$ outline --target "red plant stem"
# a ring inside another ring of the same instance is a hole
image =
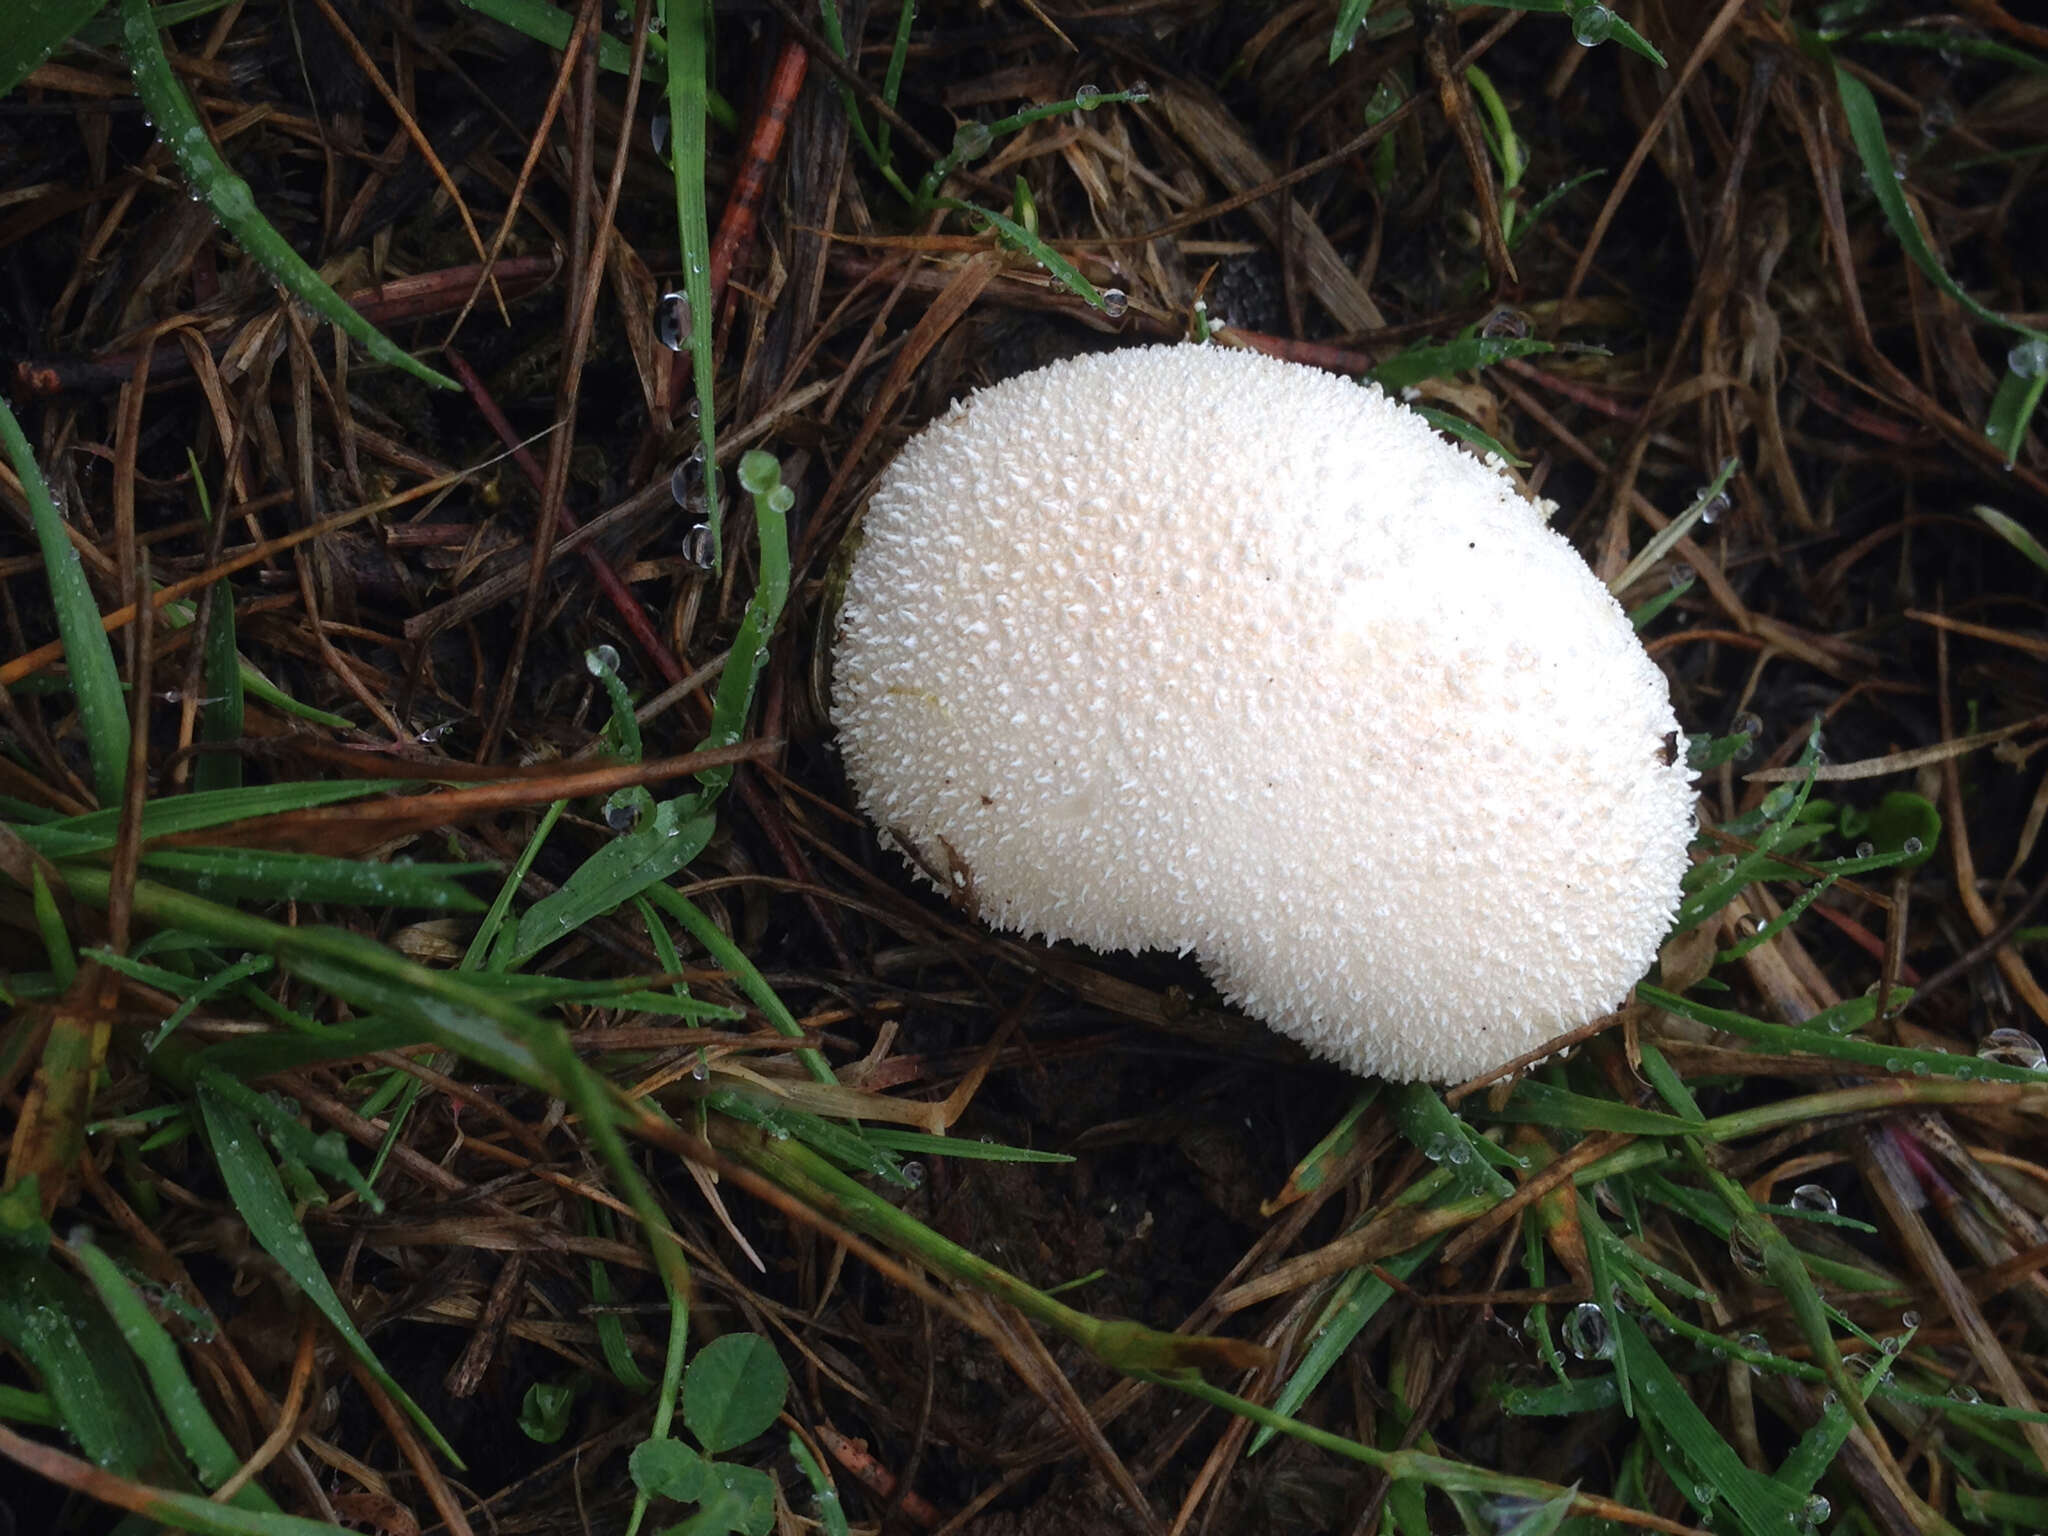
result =
[[[768,81],[724,209],[712,241],[709,260],[710,308],[714,316],[725,298],[730,274],[746,255],[758,227],[759,212],[773,167],[780,153],[791,115],[808,67],[808,55],[799,40],[785,37]],[[671,358],[668,399],[679,402],[687,397],[689,352],[678,352]]]

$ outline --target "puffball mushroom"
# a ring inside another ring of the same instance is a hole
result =
[[[1353,1072],[1452,1081],[1493,1068],[1616,1006],[1650,965],[1677,905],[1695,804],[1667,685],[1611,594],[1512,483],[1376,388],[1248,351],[1182,344],[1076,357],[977,392],[910,441],[879,482],[847,585],[835,662],[834,719],[860,806],[932,879],[996,927],[1103,948],[1193,950],[1225,998]]]

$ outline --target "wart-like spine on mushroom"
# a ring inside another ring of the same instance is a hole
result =
[[[873,495],[846,595],[835,662],[834,714],[849,774],[869,818],[912,843],[925,870],[971,868],[979,915],[995,926],[1110,949],[1193,950],[1227,998],[1350,1070],[1406,1079],[1460,1079],[1517,1056],[1615,1006],[1650,964],[1675,908],[1694,822],[1690,773],[1662,752],[1676,725],[1667,685],[1606,588],[1509,481],[1375,388],[1247,351],[1180,345],[1083,357],[1010,379],[957,404],[904,448]]]

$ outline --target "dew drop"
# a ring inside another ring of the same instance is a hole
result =
[[[1528,315],[1512,307],[1504,305],[1496,308],[1487,316],[1481,327],[1481,337],[1495,339],[1525,339],[1532,333],[1532,326]]]
[[[1761,1275],[1765,1269],[1765,1260],[1761,1245],[1744,1229],[1738,1225],[1732,1232],[1729,1247],[1731,1257],[1739,1269],[1751,1275]]]
[[[629,791],[621,791],[610,797],[604,805],[603,814],[607,826],[614,832],[623,833],[632,829],[640,817],[640,805]]]
[[[1909,856],[1917,855],[1923,851],[1924,845],[1921,839],[1916,836],[1908,836],[1901,845],[1901,851]]]
[[[1975,1388],[1965,1383],[1957,1383],[1949,1389],[1946,1395],[1952,1400],[1963,1403],[1977,1403],[1981,1401],[1980,1395]]]
[[[1572,15],[1573,34],[1577,42],[1586,47],[1594,47],[1608,40],[1613,32],[1615,21],[1612,11],[1603,4],[1594,3],[1580,6]]]
[[[1834,1196],[1825,1186],[1813,1183],[1806,1183],[1798,1186],[1794,1191],[1789,1202],[1792,1209],[1806,1214],[1835,1215],[1837,1208]]]
[[[1615,1350],[1615,1341],[1603,1311],[1598,1304],[1590,1301],[1577,1304],[1566,1317],[1562,1331],[1567,1346],[1575,1357],[1581,1360],[1612,1358]]]
[[[601,677],[607,674],[617,674],[621,658],[615,648],[608,644],[601,644],[586,651],[584,659],[586,669],[593,677]]]
[[[711,569],[715,559],[715,547],[709,523],[700,523],[687,530],[683,535],[681,551],[683,558],[691,564],[702,569]]]
[[[1077,107],[1082,111],[1091,112],[1101,105],[1102,92],[1095,84],[1083,84],[1076,89],[1074,100]]]
[[[700,447],[696,452],[676,465],[670,477],[670,487],[672,498],[678,506],[689,507],[697,493],[701,481],[702,451]]]
[[[1921,1325],[1922,1320],[1919,1313],[1910,1310],[1903,1313],[1900,1318],[1901,1326],[1909,1330],[1916,1329]]]
[[[1809,1525],[1818,1525],[1828,1520],[1832,1513],[1832,1507],[1828,1498],[1815,1493],[1805,1501],[1801,1512],[1804,1519]]]
[[[1701,512],[1701,522],[1710,525],[1716,523],[1731,505],[1730,499],[1725,492],[1718,492],[1706,500]]]
[[[1423,1148],[1424,1156],[1433,1163],[1445,1161],[1450,1149],[1450,1138],[1440,1132],[1431,1134]]]
[[[1132,104],[1142,104],[1150,101],[1152,94],[1148,84],[1141,80],[1128,87],[1125,93]]]
[[[658,156],[664,156],[669,135],[670,123],[666,112],[655,114],[650,123],[650,136],[654,153]]]
[[[922,1162],[910,1161],[901,1165],[900,1172],[904,1183],[911,1189],[921,1188],[926,1178],[926,1168]]]
[[[960,124],[956,131],[952,148],[952,157],[960,162],[972,161],[987,153],[992,143],[992,135],[988,125],[975,121]]]
[[[2034,337],[2022,340],[2010,349],[2007,359],[2008,367],[2012,373],[2023,378],[2037,378],[2048,374],[2048,339]]]
[[[1874,843],[1866,840],[1856,844],[1855,855],[1858,859],[1867,859],[1873,857],[1876,852]]]
[[[796,498],[793,490],[786,485],[778,485],[768,494],[767,503],[770,509],[779,514],[786,514],[794,507]]]
[[[686,292],[672,291],[663,295],[656,306],[655,325],[657,338],[661,345],[672,351],[683,351],[687,345],[692,319],[690,303]]]
[[[2048,1063],[2048,1056],[2032,1035],[2023,1030],[2008,1027],[1994,1030],[1984,1036],[1977,1050],[1978,1057],[1986,1061],[2040,1072]]]
[[[1100,296],[1102,314],[1111,319],[1119,319],[1128,311],[1128,297],[1121,289],[1108,288],[1101,291]]]

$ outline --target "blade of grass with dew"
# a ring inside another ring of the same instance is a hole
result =
[[[73,1241],[69,1248],[146,1376],[163,1416],[207,1489],[216,1489],[233,1477],[242,1462],[214,1420],[184,1366],[178,1347],[121,1268],[107,1253],[89,1240]],[[260,1485],[250,1481],[237,1491],[232,1502],[244,1508],[275,1511],[279,1506]]]
[[[417,864],[346,859],[313,854],[280,853],[256,849],[211,849],[201,847],[157,850],[142,855],[141,865],[162,881],[206,895],[256,900],[320,902],[375,907],[411,908],[442,912],[482,911],[485,904],[458,883],[460,879],[496,871],[491,864]]]
[[[1528,467],[1528,461],[1515,455],[1489,433],[1452,412],[1419,404],[1412,404],[1408,407],[1437,429],[1477,449],[1482,453],[1498,456],[1503,462],[1518,468]]]
[[[788,1442],[789,1454],[812,1490],[815,1518],[828,1536],[849,1536],[850,1527],[836,1488],[816,1456],[798,1433],[791,1431]],[[907,14],[912,7],[905,5],[904,9]]]
[[[1396,1293],[1395,1283],[1406,1282],[1441,1246],[1445,1238],[1434,1237],[1415,1248],[1377,1262],[1371,1269],[1357,1268],[1345,1273],[1316,1321],[1309,1348],[1273,1399],[1274,1410],[1290,1415],[1303,1405],[1339,1362],[1358,1335]],[[1244,1454],[1249,1457],[1258,1453],[1273,1439],[1277,1431],[1261,1427],[1248,1441]]]
[[[1235,1339],[1163,1333],[1132,1322],[1100,1319],[1081,1313],[930,1229],[797,1141],[779,1141],[745,1127],[715,1120],[720,1148],[770,1178],[822,1214],[899,1251],[941,1275],[999,1299],[1077,1343],[1112,1368],[1129,1374],[1211,1366],[1230,1368],[1256,1362],[1263,1352]]]
[[[27,499],[92,769],[95,792],[102,806],[118,809],[126,776],[130,741],[129,714],[112,649],[79,557],[22,428],[4,399],[0,399],[0,439]]]
[[[870,1146],[897,1153],[1010,1163],[1064,1164],[1076,1161],[1073,1155],[971,1139],[950,1137],[886,1127],[864,1127],[860,1134]]]
[[[2032,532],[2003,512],[1981,504],[1972,507],[1972,512],[2011,546],[2044,572],[2048,572],[2048,550]]]
[[[1651,1437],[1654,1448],[1662,1437],[1686,1464],[1682,1487],[1711,1487],[1715,1501],[1724,1504],[1746,1536],[1779,1536],[1796,1521],[1804,1494],[1752,1470],[1694,1402],[1691,1391],[1673,1372],[1633,1318],[1619,1311],[1614,1319],[1617,1365],[1624,1360],[1634,1384],[1639,1415],[1653,1422],[1663,1435]]]
[[[1639,580],[1679,542],[1704,516],[1707,509],[1719,498],[1738,467],[1739,461],[1732,457],[1723,463],[1709,484],[1700,491],[1686,510],[1658,531],[1626,568],[1608,584],[1610,592],[1618,595]]]
[[[1353,46],[1357,34],[1373,4],[1373,0],[1341,0],[1328,51],[1327,64],[1334,66]]]
[[[98,13],[107,0],[13,0],[6,28],[0,31],[0,98],[7,95]]]
[[[1831,27],[1822,30],[1817,36],[1829,44],[1851,39],[1857,43],[1913,48],[1986,60],[2036,74],[2048,74],[2048,60],[2007,44],[2001,43],[1976,31],[1866,28],[1859,26],[1852,32]]]
[[[143,1378],[109,1317],[72,1277],[41,1250],[0,1246],[0,1338],[35,1376],[66,1431],[94,1464],[130,1478],[152,1469],[177,1466]],[[16,1184],[9,1197],[33,1191],[33,1184]]]
[[[730,973],[741,989],[763,1013],[778,1032],[793,1038],[802,1038],[803,1028],[750,959],[715,923],[682,894],[663,884],[648,889],[647,896],[687,931],[706,950],[713,963]],[[818,1082],[837,1083],[836,1076],[822,1053],[806,1047],[798,1052],[799,1059]]]
[[[149,0],[120,0],[123,42],[136,89],[160,142],[171,151],[192,191],[200,197],[238,245],[289,293],[362,345],[371,357],[438,388],[456,390],[457,382],[411,357],[355,310],[311,267],[257,209],[250,185],[225,162],[169,63]]]
[[[1661,69],[1668,68],[1667,61],[1661,53],[1624,20],[1610,10],[1607,16],[1606,31],[1598,38],[1586,38],[1586,45],[1590,46],[1602,41],[1612,41],[1621,44]],[[1476,4],[1490,8],[1515,10],[1531,13],[1572,15],[1586,6],[1586,0],[1472,0]]]
[[[433,1421],[388,1372],[343,1305],[295,1214],[278,1167],[262,1145],[261,1134],[243,1107],[219,1093],[214,1079],[199,1082],[196,1097],[211,1153],[235,1207],[257,1244],[277,1263],[320,1312],[365,1369],[430,1442],[458,1470],[464,1464]]]
[[[335,781],[276,784],[152,799],[144,808],[140,833],[145,841],[265,816],[337,804],[409,787],[414,781]],[[33,847],[57,857],[71,858],[112,849],[118,829],[120,813],[117,806],[16,831]],[[49,848],[38,844],[38,839],[48,839]]]
[[[1970,1102],[1973,1094],[1965,1085],[1975,1082],[2011,1084],[2039,1090],[2048,1099],[2048,1077],[2033,1069],[1980,1058],[1841,1036],[1812,1029],[1771,1024],[1734,1011],[1714,1008],[1647,983],[1640,986],[1637,994],[1644,1001],[1685,1018],[1780,1051],[1810,1054],[1859,1066],[1959,1079],[1956,1085],[1939,1085],[1923,1080],[1914,1085],[1916,1090],[1953,1086],[1953,1101]]]
[[[206,631],[202,639],[202,702],[200,710],[200,740],[212,744],[234,743],[243,735],[246,689],[238,650],[232,585],[224,578],[213,586]],[[238,752],[230,750],[200,753],[194,766],[193,787],[202,792],[239,788],[242,783],[242,759]],[[214,521],[214,511],[196,455],[188,449],[187,460],[203,518],[210,529]]]
[[[1947,272],[1922,231],[1901,188],[1874,94],[1817,39],[1812,42],[1832,67],[1842,112],[1861,160],[1867,183],[1886,221],[1911,260],[1937,288],[1979,319],[2042,345],[2044,370],[2048,372],[2048,334],[1986,307],[1966,292]],[[2016,371],[2009,371],[1995,398],[1987,431],[2004,451],[2008,465],[2013,461],[2035,406],[2042,396],[2043,377],[2021,380]]]
[[[1485,1156],[1476,1152],[1478,1137],[1471,1127],[1445,1104],[1440,1094],[1426,1083],[1404,1084],[1393,1106],[1394,1119],[1406,1140],[1433,1163],[1447,1163],[1479,1192],[1501,1201],[1515,1193],[1513,1183],[1492,1167]]]
[[[2010,351],[2007,369],[1996,391],[1986,419],[1985,435],[2000,448],[2008,469],[2014,464],[2048,385],[2048,343],[2030,339],[2016,344]]]
[[[956,199],[940,197],[931,199],[931,206],[964,213],[987,224],[1001,244],[1030,257],[1076,295],[1098,310],[1104,309],[1103,296],[1080,271],[1035,233],[1001,213]]]
[[[794,493],[781,483],[779,460],[761,450],[749,450],[740,461],[738,479],[753,501],[760,570],[758,582],[731,645],[714,700],[712,720],[699,749],[736,745],[741,740],[760,674],[767,661],[769,641],[779,623],[787,600],[790,574],[786,516],[794,505]],[[695,803],[706,810],[729,784],[735,770],[729,766],[699,774],[703,788]]]
[[[516,967],[589,922],[610,913],[631,898],[680,871],[704,849],[716,827],[715,818],[706,812],[692,812],[694,796],[659,802],[639,826],[598,848],[559,888],[530,907],[520,918],[505,962]]]
[[[705,0],[660,0],[666,35],[670,40],[670,64],[667,79],[679,243],[684,272],[684,290],[690,306],[689,347],[705,476],[706,509],[715,569],[723,570],[723,500],[717,471],[712,301],[710,283],[710,235],[706,200],[708,40],[709,8]]]
[[[215,1067],[200,1067],[195,1082],[202,1093],[213,1095],[236,1108],[262,1131],[272,1147],[351,1189],[375,1213],[382,1213],[383,1203],[352,1164],[346,1138],[337,1130],[315,1133],[271,1096],[256,1091],[236,1077]]]
[[[711,1107],[737,1121],[752,1125],[778,1140],[795,1137],[848,1172],[871,1176],[905,1190],[915,1187],[896,1155],[868,1143],[861,1132],[829,1119],[734,1088],[720,1088],[706,1096]]]
[[[688,1266],[664,1215],[624,1145],[618,1122],[627,1112],[615,1098],[610,1084],[580,1061],[561,1022],[536,1016],[462,974],[431,970],[360,934],[338,928],[290,928],[147,881],[137,881],[133,898],[137,915],[147,921],[172,925],[273,955],[287,970],[359,1007],[416,1024],[443,1049],[455,1051],[513,1079],[561,1097],[585,1121],[584,1129],[642,1227],[659,1273],[678,1295],[687,1293]],[[86,870],[74,877],[73,892],[80,899],[105,902],[109,880],[102,871]]]

